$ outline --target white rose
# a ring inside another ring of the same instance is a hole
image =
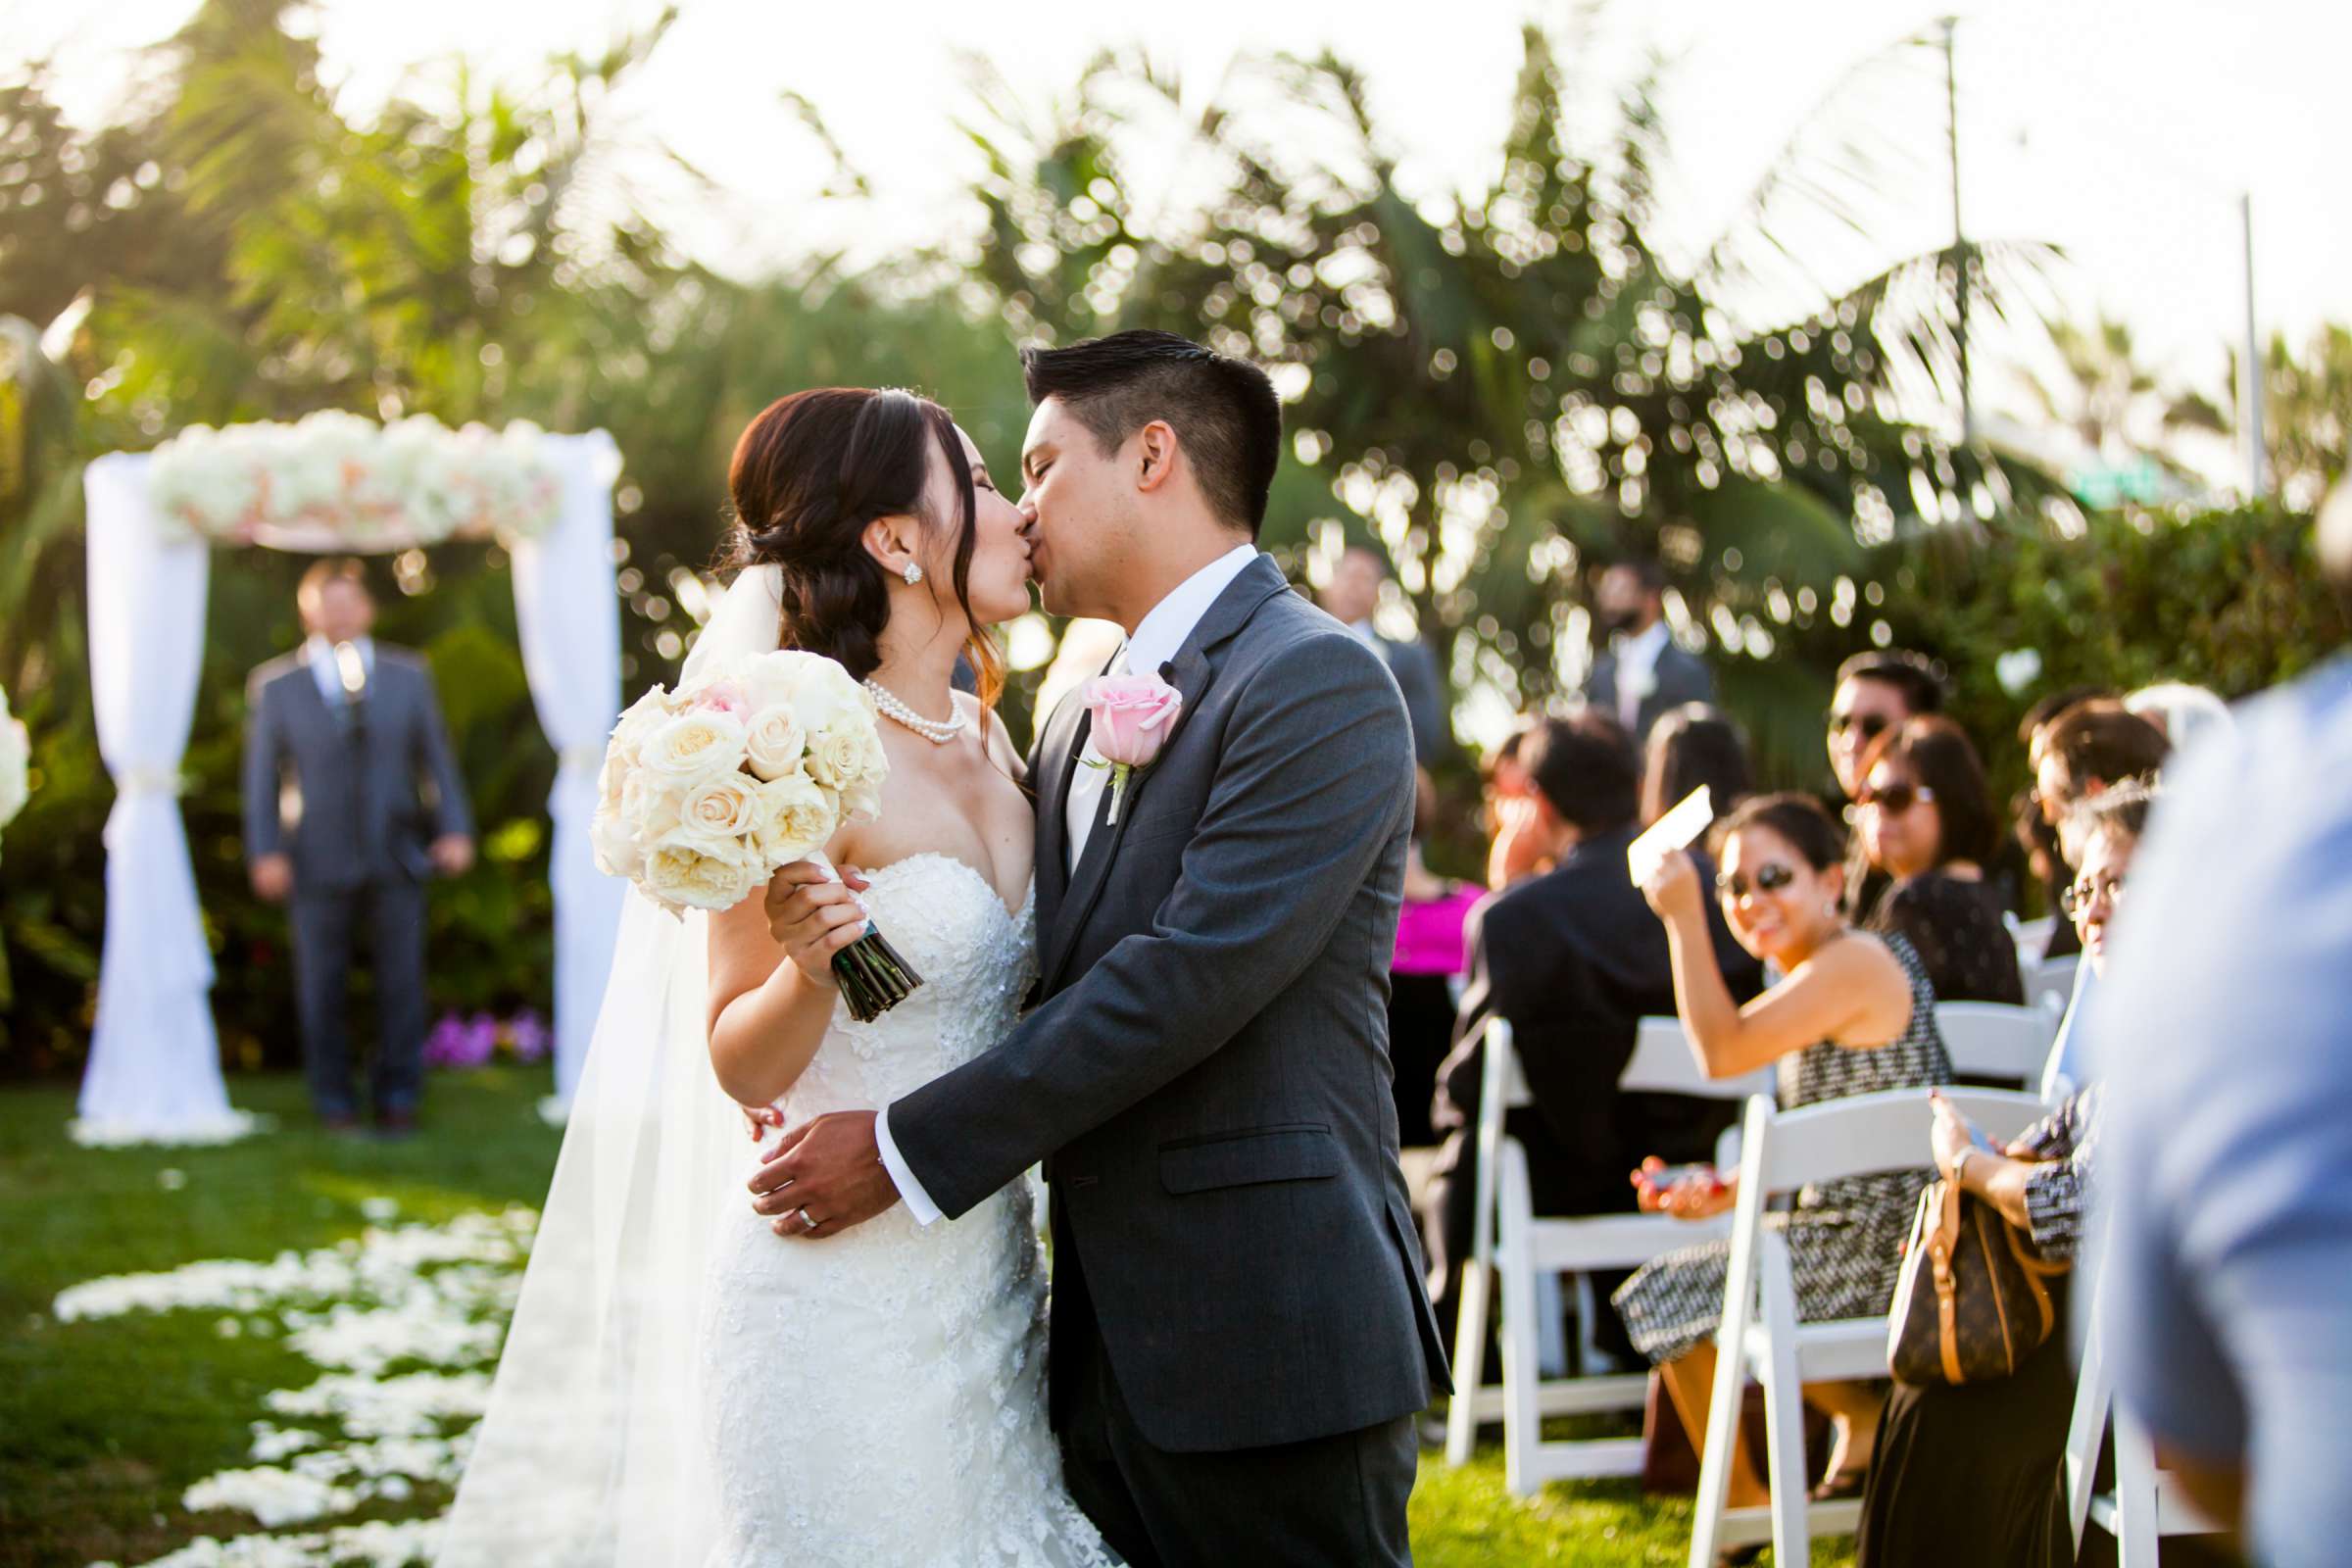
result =
[[[652,844],[668,836],[681,826],[679,789],[640,768],[628,774],[623,784],[618,809],[620,818],[640,844]]]
[[[746,756],[752,772],[763,781],[771,781],[798,770],[806,745],[805,733],[790,708],[780,705],[763,709],[755,713],[747,729]]]
[[[837,793],[836,803],[841,819],[871,823],[879,817],[881,809],[880,780],[858,779]]]
[[[691,709],[651,729],[639,746],[639,765],[645,772],[672,784],[684,784],[718,773],[739,769],[745,759],[745,734],[743,724],[731,714],[715,709]]]
[[[643,873],[645,858],[640,841],[622,814],[600,808],[591,822],[591,842],[597,866],[604,874],[635,880]]]
[[[833,800],[804,774],[795,773],[759,785],[759,823],[755,839],[761,857],[772,867],[808,856],[829,841],[839,824]]]
[[[741,771],[713,775],[690,785],[678,799],[678,836],[704,844],[713,853],[724,853],[726,846],[751,833],[760,817],[757,783]]]
[[[684,906],[715,911],[726,909],[741,902],[761,880],[755,869],[740,859],[710,855],[698,848],[672,842],[656,846],[647,857],[640,883],[649,896],[673,908]]]

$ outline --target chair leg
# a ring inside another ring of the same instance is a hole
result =
[[[2118,1568],[2158,1568],[2161,1532],[2158,1474],[2151,1439],[2128,1409],[2118,1407],[2114,1413],[2113,1446],[2117,1531]]]
[[[1785,1243],[1779,1235],[1769,1232],[1761,1239],[1761,1308],[1768,1335],[1767,1364],[1760,1369],[1765,1386],[1770,1493],[1776,1563],[1801,1564],[1809,1561],[1808,1476],[1805,1458],[1802,1388],[1795,1348],[1797,1320],[1793,1288]]]
[[[1538,1395],[1542,1376],[1539,1347],[1538,1293],[1531,1265],[1533,1250],[1528,1222],[1532,1200],[1524,1152],[1518,1142],[1507,1140],[1502,1143],[1497,1199],[1496,1273],[1500,1292],[1506,1489],[1515,1496],[1532,1496],[1541,1487],[1533,1463],[1542,1433]]]
[[[1483,1379],[1493,1266],[1484,1260],[1470,1261],[1462,1279],[1455,1349],[1451,1370],[1455,1391],[1448,1407],[1446,1463],[1452,1468],[1469,1462],[1477,1428],[1476,1406]]]

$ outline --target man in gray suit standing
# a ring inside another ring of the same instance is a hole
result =
[[[1415,758],[1424,766],[1434,765],[1450,735],[1444,680],[1429,646],[1419,640],[1401,641],[1380,635],[1372,625],[1381,584],[1393,574],[1386,555],[1368,545],[1348,545],[1334,569],[1333,578],[1317,598],[1321,608],[1380,654],[1400,688],[1412,727]]]
[[[243,772],[246,844],[252,885],[263,900],[288,903],[301,1036],[312,1103],[329,1129],[351,1131],[358,1122],[345,1016],[354,931],[364,914],[370,928],[381,1030],[372,1070],[371,1107],[378,1130],[392,1137],[413,1131],[422,1083],[421,1048],[426,1027],[424,883],[434,874],[461,875],[473,861],[472,826],[429,671],[416,655],[371,641],[374,605],[358,561],[320,561],[301,580],[297,603],[308,636],[301,649],[257,667],[248,683],[249,714]]]
[[[1714,679],[1706,662],[1675,645],[1663,613],[1664,571],[1655,560],[1644,559],[1613,564],[1603,572],[1595,598],[1593,624],[1607,645],[1594,662],[1583,689],[1587,701],[1617,719],[1638,752],[1645,745],[1649,730],[1660,715],[1687,703],[1714,701]]]
[[[826,1115],[791,1131],[752,1183],[761,1213],[807,1212],[778,1245],[815,1246],[902,1200],[925,1224],[960,1216],[1043,1159],[1053,1191],[1050,1408],[1072,1494],[1129,1564],[1409,1564],[1405,1509],[1417,1463],[1412,1420],[1446,1378],[1398,1156],[1384,1004],[1414,797],[1409,720],[1389,668],[1360,639],[1297,594],[1255,544],[1280,448],[1280,407],[1263,371],[1164,332],[1132,331],[1022,357],[1035,412],[1022,458],[1036,571],[1050,612],[1112,618],[1129,632],[1113,671],[1161,676],[1185,701],[1158,760],[1131,778],[1114,821],[1081,700],[1061,702],[1034,749],[1041,1004],[1002,1044],[883,1109]]]

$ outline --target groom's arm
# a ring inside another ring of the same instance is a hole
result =
[[[1252,676],[1229,722],[1220,767],[1175,884],[1148,931],[1126,938],[993,1050],[892,1103],[886,1121],[896,1162],[937,1208],[952,1217],[967,1211],[1039,1159],[1170,1082],[1219,1049],[1320,953],[1411,806],[1410,727],[1394,680],[1378,657],[1353,638],[1334,632],[1286,649]]]

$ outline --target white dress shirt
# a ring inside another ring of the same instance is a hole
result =
[[[1656,665],[1671,636],[1663,616],[1644,631],[1623,640],[1616,650],[1616,709],[1623,728],[1630,734],[1637,732],[1642,702],[1656,689]]]
[[[1181,651],[1209,608],[1259,554],[1254,543],[1239,545],[1202,567],[1160,600],[1139,620],[1125,647],[1109,666],[1110,672],[1155,674]],[[1074,768],[1065,808],[1066,867],[1076,868],[1109,777],[1109,768],[1085,765],[1083,760]],[[886,1107],[877,1114],[874,1130],[881,1160],[913,1218],[921,1225],[931,1224],[942,1212],[915,1180],[890,1136]],[[1081,753],[1082,759],[1100,760],[1091,740]]]
[[[314,633],[307,638],[304,647],[305,658],[322,698],[331,710],[341,708],[346,697],[334,654],[334,646],[324,636]],[[372,681],[375,664],[372,638],[363,637],[353,640],[368,679]]]

